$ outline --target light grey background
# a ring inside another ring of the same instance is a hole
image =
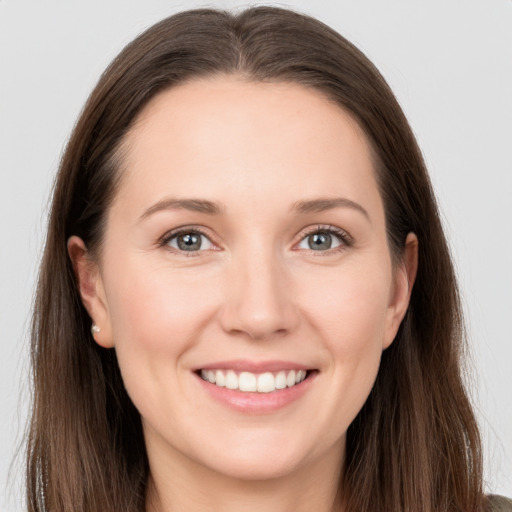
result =
[[[354,42],[376,63],[392,86],[408,117],[422,147],[436,189],[459,274],[468,323],[475,375],[474,398],[481,424],[486,454],[486,479],[488,491],[512,496],[512,127],[512,0],[359,0],[321,1],[281,3],[320,18]],[[28,364],[27,333],[36,272],[44,233],[48,196],[62,149],[80,109],[102,70],[124,45],[152,23],[181,9],[209,5],[231,8],[249,4],[232,1],[205,2],[158,0],[60,0],[0,0],[0,408],[0,511],[22,511],[22,462],[10,468],[10,463],[22,435],[28,407],[27,380]]]

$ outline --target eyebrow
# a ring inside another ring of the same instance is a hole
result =
[[[214,215],[219,214],[223,212],[223,207],[218,203],[204,199],[184,198],[183,199],[177,198],[165,198],[148,208],[139,218],[139,222],[151,215],[162,210],[181,210],[181,209]]]
[[[316,213],[325,211],[340,207],[353,209],[361,213],[370,221],[370,217],[366,209],[358,203],[348,199],[339,197],[337,198],[321,198],[303,201],[297,201],[292,206],[292,210],[296,211],[296,212],[305,214],[310,213]]]
[[[185,210],[214,215],[220,214],[224,211],[224,207],[219,203],[204,199],[194,198],[166,198],[159,201],[147,209],[139,218],[139,222],[157,212],[164,210]],[[316,199],[298,201],[292,204],[291,210],[302,214],[317,213],[337,208],[350,208],[362,213],[370,222],[370,217],[366,209],[359,204],[351,200],[344,198],[318,198]]]

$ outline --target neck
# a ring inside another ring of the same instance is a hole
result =
[[[253,512],[267,510],[274,512],[311,512],[341,512],[342,508],[339,503],[338,491],[340,478],[340,466],[341,454],[339,450],[332,450],[328,457],[305,464],[291,473],[285,475],[263,480],[240,479],[225,475],[199,465],[183,455],[165,460],[158,457],[150,457],[150,475],[147,491],[147,512],[190,512],[199,510],[223,512]]]

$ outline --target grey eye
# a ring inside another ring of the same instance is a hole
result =
[[[307,249],[317,251],[324,251],[338,247],[342,244],[341,240],[338,236],[325,231],[318,231],[308,235],[302,239],[298,246],[301,249]]]
[[[175,235],[169,240],[168,245],[173,248],[181,251],[185,251],[190,252],[211,249],[212,243],[206,236],[196,232],[187,232]]]

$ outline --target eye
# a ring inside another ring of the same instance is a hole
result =
[[[191,252],[195,252],[212,249],[214,246],[210,239],[205,235],[198,231],[193,230],[183,231],[168,236],[162,243],[178,251]]]
[[[303,249],[323,252],[344,247],[349,245],[348,235],[344,231],[331,227],[327,228],[319,227],[314,231],[309,233],[301,240],[297,246],[298,249]]]

